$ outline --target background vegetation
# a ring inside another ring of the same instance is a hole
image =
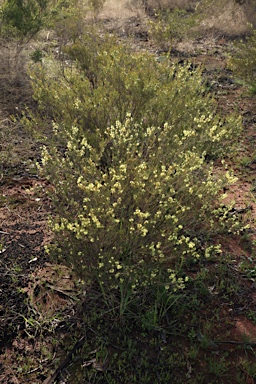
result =
[[[256,30],[253,30],[251,35],[244,40],[238,41],[235,45],[235,52],[232,58],[230,58],[229,64],[235,75],[242,80],[246,82],[252,92],[256,94],[256,70],[255,72],[256,64]]]

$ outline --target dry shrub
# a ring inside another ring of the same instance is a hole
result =
[[[127,2],[130,8],[132,8],[141,7],[145,9],[146,13],[152,16],[156,13],[155,12],[168,10],[172,10],[176,8],[183,9],[189,11],[194,10],[197,2],[194,0],[188,1],[190,0],[131,0]]]
[[[256,27],[256,1],[254,0],[247,0],[243,5],[244,13],[249,24],[250,23],[255,29]]]
[[[253,3],[251,6],[248,2],[242,3],[235,0],[225,0],[224,2],[220,0],[204,0],[198,3],[197,11],[202,14],[203,20],[200,26],[203,30],[209,30],[218,32],[229,35],[240,35],[245,33],[249,31],[248,23],[251,22],[251,17],[249,17],[250,13],[249,9],[252,10]]]
[[[29,78],[26,72],[26,68],[29,60],[28,48],[20,53],[18,49],[17,44],[14,42],[7,45],[0,43],[0,66],[1,70],[0,75],[0,110],[4,111],[5,115],[16,113],[18,108],[22,105],[23,106],[28,103],[31,97],[32,93]]]
[[[156,10],[160,9],[162,10],[167,9],[171,10],[175,8],[178,8],[188,10],[192,10],[195,8],[197,1],[193,0],[148,0],[147,2],[147,6],[152,9],[156,9]]]
[[[256,25],[256,2],[253,0],[227,0],[223,1],[219,0],[203,0],[199,1],[179,0],[131,0],[131,4],[143,6],[149,15],[154,16],[156,12],[173,10],[176,8],[185,10],[189,12],[194,11],[200,15],[203,20],[200,24],[200,29],[203,31],[218,31],[225,34],[238,35],[248,32],[248,24]]]
[[[184,40],[187,36],[192,35],[196,25],[197,21],[197,16],[185,10],[176,8],[172,11],[160,11],[155,14],[155,18],[150,20],[148,23],[149,32],[149,36],[155,41],[158,47],[165,51],[171,51],[175,46],[178,42]]]
[[[91,6],[96,13],[100,11],[100,8],[101,10],[105,2],[105,0],[89,0],[88,2],[89,6]]]

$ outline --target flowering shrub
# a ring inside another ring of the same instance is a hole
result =
[[[53,186],[52,201],[56,211],[49,222],[55,234],[55,243],[48,251],[54,251],[86,281],[97,282],[104,293],[104,297],[112,297],[117,291],[122,314],[134,295],[154,291],[156,299],[166,297],[161,313],[172,305],[169,295],[184,288],[188,278],[181,271],[185,262],[210,257],[221,252],[221,245],[214,241],[214,236],[224,231],[237,232],[240,226],[234,215],[229,215],[230,207],[222,205],[222,187],[235,182],[233,174],[227,169],[223,172],[216,173],[209,158],[225,154],[226,143],[230,146],[230,138],[236,139],[240,130],[240,119],[235,116],[229,116],[224,120],[216,114],[214,101],[205,94],[200,69],[191,74],[186,67],[173,66],[167,59],[159,62],[151,55],[133,53],[125,47],[117,45],[110,39],[103,46],[97,45],[97,54],[80,45],[73,46],[69,52],[76,61],[77,66],[58,69],[58,63],[50,61],[32,71],[32,80],[36,98],[42,112],[41,119],[34,118],[26,123],[42,127],[52,119],[51,132],[46,135],[42,156],[42,170]]]
[[[217,196],[223,185],[236,181],[228,170],[222,178],[214,178],[211,166],[205,164],[205,152],[197,153],[184,145],[190,136],[197,135],[195,131],[184,131],[182,137],[175,135],[175,127],[166,123],[163,127],[151,127],[144,129],[141,125],[134,123],[130,116],[123,124],[119,122],[105,130],[103,134],[98,136],[100,149],[89,144],[85,137],[81,140],[78,127],[73,126],[70,131],[65,158],[59,155],[57,149],[49,151],[45,146],[43,153],[43,166],[56,191],[55,202],[58,214],[50,223],[59,240],[61,255],[65,254],[65,259],[83,277],[89,276],[110,288],[117,288],[123,284],[135,289],[161,283],[168,289],[176,290],[184,287],[184,279],[177,277],[175,270],[186,258],[198,259],[222,252],[220,246],[201,241],[204,235],[213,235],[221,229],[221,220],[228,208],[215,209]],[[229,225],[229,230],[238,231],[238,223],[233,217]],[[110,142],[109,160],[104,163],[104,150]],[[59,129],[56,125],[54,133],[58,136]]]

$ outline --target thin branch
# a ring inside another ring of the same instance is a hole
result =
[[[214,339],[213,343],[218,344],[225,344],[240,345],[254,347],[255,349],[256,345],[256,342],[252,343],[250,342],[246,342],[230,341],[215,341]]]
[[[66,357],[59,366],[54,372],[52,372],[54,373],[44,380],[43,384],[53,384],[55,380],[64,368],[68,365],[70,361],[72,361],[73,356],[77,350],[78,349],[84,344],[86,337],[85,335],[80,338]]]

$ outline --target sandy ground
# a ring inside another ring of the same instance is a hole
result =
[[[99,15],[102,18],[110,18],[122,20],[129,18],[146,15],[145,14],[143,10],[142,6],[140,6],[140,1],[128,0],[106,0],[106,1]]]

